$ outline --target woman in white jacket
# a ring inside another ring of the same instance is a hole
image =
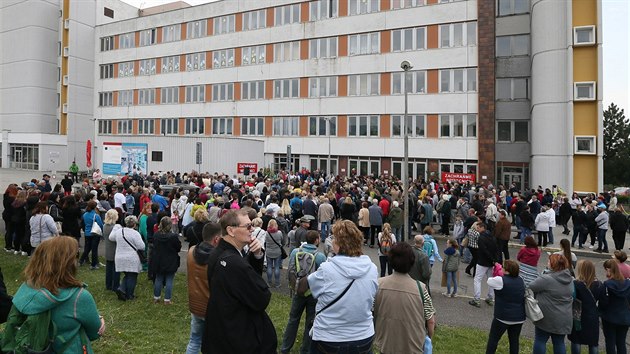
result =
[[[549,207],[543,207],[542,212],[537,215],[535,221],[535,227],[538,234],[538,245],[542,247],[547,246],[548,242],[548,236],[550,225],[549,215],[547,212]]]
[[[554,244],[553,228],[556,227],[556,213],[554,209],[553,208],[549,208],[545,213],[546,213],[549,219],[549,227],[548,240],[548,244]]]
[[[115,262],[116,272],[124,273],[125,277],[121,282],[119,288],[115,290],[119,299],[124,301],[133,299],[135,287],[137,282],[137,277],[142,267],[137,250],[145,250],[145,245],[139,232],[134,229],[138,223],[136,217],[132,215],[125,218],[125,223],[126,227],[122,228],[118,228],[112,231],[109,237],[110,241],[116,242]]]

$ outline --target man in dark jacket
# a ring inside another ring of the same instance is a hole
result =
[[[628,226],[628,220],[619,207],[610,215],[609,221],[613,239],[615,246],[615,250],[622,250],[624,246],[625,237]]]
[[[431,269],[428,255],[423,251],[424,237],[421,235],[416,235],[414,238],[415,243],[413,247],[413,251],[415,256],[415,260],[413,265],[409,272],[409,276],[415,280],[423,282],[426,286],[430,294],[430,289],[429,287],[431,275],[432,270]]]
[[[304,200],[302,208],[303,214],[304,216],[309,215],[315,218],[310,220],[310,225],[309,229],[312,230],[317,230],[318,211],[318,207],[314,201],[313,202],[313,198],[312,194],[308,194],[305,201]]]
[[[564,230],[562,234],[569,235],[570,232],[567,226],[569,220],[570,220],[573,213],[573,209],[571,207],[569,203],[569,199],[565,197],[564,199],[563,197],[563,202],[559,209],[559,224],[563,226]]]
[[[261,276],[264,255],[261,244],[256,238],[252,238],[252,224],[247,214],[238,210],[230,210],[220,220],[223,237],[210,255],[208,263],[208,282],[211,294],[206,311],[205,326],[202,344],[202,353],[276,353],[277,345],[277,335],[273,324],[265,311],[271,299],[271,293],[266,283]],[[249,252],[243,257],[243,247],[249,245]]]
[[[474,280],[474,299],[470,300],[469,304],[479,308],[480,306],[481,284],[484,277],[489,278],[492,276],[493,267],[498,258],[496,243],[490,233],[486,229],[485,225],[479,222],[477,231],[478,230],[480,234],[478,241],[477,261]],[[485,300],[488,305],[492,306],[494,301],[493,302],[494,293],[493,289],[489,287],[487,296]]]

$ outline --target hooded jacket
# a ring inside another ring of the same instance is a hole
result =
[[[534,322],[535,326],[549,333],[565,335],[571,333],[573,325],[572,314],[573,288],[572,283],[573,279],[568,269],[561,271],[544,274],[529,284],[529,288],[534,292],[540,308],[544,316],[540,321]]]
[[[82,353],[81,336],[79,332],[82,326],[89,340],[95,340],[100,337],[98,333],[101,324],[95,302],[91,294],[87,291],[86,286],[61,289],[59,289],[57,296],[46,289],[35,289],[24,283],[19,288],[13,299],[14,306],[21,312],[27,315],[34,315],[51,309],[51,318],[57,327],[57,335],[53,347],[57,353],[64,344],[59,338],[71,339],[73,343],[66,349],[65,353]],[[93,353],[90,343],[86,343],[88,353]]]
[[[599,310],[602,320],[618,325],[630,326],[630,280],[626,279],[622,281],[610,280],[611,279],[604,281],[604,287],[599,295]]]
[[[327,262],[322,263],[318,270],[308,276],[308,281],[313,297],[317,299],[316,311],[320,310],[339,296],[350,283],[355,280],[344,296],[328,309],[315,316],[312,339],[316,341],[341,342],[360,340],[374,335],[374,327],[372,309],[378,286],[377,277],[377,269],[368,256],[350,257],[340,254],[333,257]]]
[[[150,267],[152,274],[167,274],[176,272],[180,264],[180,258],[178,254],[181,249],[181,243],[177,234],[169,232],[170,233],[157,232],[154,236],[153,247],[151,253]]]

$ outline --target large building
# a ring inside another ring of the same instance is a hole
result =
[[[410,175],[424,179],[459,178],[485,183],[515,183],[520,187],[557,185],[566,190],[597,191],[602,189],[602,117],[601,0],[325,0],[305,1],[273,0],[225,0],[192,7],[182,2],[137,11],[136,15],[95,26],[94,43],[93,98],[95,166],[105,166],[121,157],[108,153],[115,144],[144,145],[149,170],[188,170],[194,168],[212,171],[222,159],[257,163],[257,167],[286,168],[289,156],[292,169],[323,169],[338,174],[402,174],[405,96],[408,91]],[[407,81],[400,64],[405,60],[412,64]],[[252,149],[262,149],[262,159],[250,154]],[[204,158],[198,165],[198,150]]]

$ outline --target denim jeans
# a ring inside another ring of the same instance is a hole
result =
[[[481,294],[482,281],[485,275],[487,280],[492,276],[493,267],[485,267],[480,265],[476,265],[473,288],[474,294],[474,299],[479,301]],[[492,288],[488,287],[487,299],[494,299],[494,291]]]
[[[546,354],[546,344],[551,336],[553,347],[553,354],[566,354],[566,349],[564,339],[565,339],[565,335],[549,333],[535,326],[535,336],[533,348],[533,354]]]
[[[191,324],[190,337],[189,342],[186,349],[186,354],[199,354],[201,347],[203,334],[205,327],[205,318],[196,315],[191,313]]]
[[[580,354],[581,352],[581,347],[582,345],[572,342],[571,343],[571,354]],[[589,344],[588,349],[588,354],[599,354],[598,346],[590,346]]]
[[[447,280],[447,294],[451,294],[451,286],[453,287],[453,291],[452,294],[456,294],[457,292],[457,272],[446,272]]]
[[[128,299],[132,299],[135,297],[134,294],[135,288],[137,281],[138,273],[132,272],[124,272],[124,277],[122,281],[120,286],[120,290],[126,294],[126,298]]]
[[[309,353],[311,346],[311,339],[309,335],[309,332],[312,327],[315,316],[315,311],[317,300],[311,296],[303,297],[305,296],[293,295],[288,322],[283,337],[282,343],[280,349],[280,353],[289,353],[294,345],[302,314],[306,309],[306,316],[302,343],[300,351],[301,354],[305,354]]]
[[[599,229],[597,230],[598,250],[601,250],[608,251],[608,244],[606,238],[607,229]],[[603,244],[603,249],[602,247]]]
[[[158,273],[155,275],[154,286],[154,299],[159,299],[161,295],[162,288],[165,282],[165,289],[164,300],[171,300],[173,284],[175,273]]]
[[[94,267],[99,264],[98,257],[98,247],[100,240],[101,236],[85,236],[85,242],[84,251],[82,255],[80,260],[80,264],[85,263],[88,259],[90,252],[92,257],[91,266]]]
[[[343,354],[372,354],[372,348],[373,336],[368,337],[368,338],[360,340],[343,342],[335,342],[313,341],[311,343],[311,354],[326,354],[330,353]]]
[[[551,227],[549,228],[548,239],[549,243],[553,244],[554,243],[553,228]]]
[[[521,225],[520,242],[521,244],[525,242],[524,241],[525,237],[533,235],[532,234],[532,230],[526,227],[522,226]]]
[[[272,275],[276,276],[275,277],[275,284],[278,285],[280,284],[280,271],[281,257],[272,258],[268,257],[267,258],[267,276],[268,284],[271,285],[272,283]]]
[[[606,354],[626,354],[627,350],[625,342],[629,327],[628,325],[621,325],[613,324],[607,321],[602,320],[602,330],[604,334],[606,346]]]
[[[519,354],[519,338],[523,323],[517,324],[509,325],[502,322],[495,318],[494,318],[492,322],[486,349],[486,354],[492,354],[496,353],[498,343],[501,338],[506,331],[508,332],[509,348],[509,354]]]
[[[395,235],[397,243],[398,242],[402,242],[405,240],[403,239],[402,238],[402,226],[398,227],[392,227],[392,233]]]
[[[105,284],[107,290],[115,290],[119,288],[120,282],[120,273],[116,272],[115,267],[115,261],[106,261]]]
[[[327,222],[321,222],[321,242],[324,243],[326,239],[326,238],[330,232],[331,226],[331,222],[329,221],[325,221]]]
[[[388,275],[391,275],[393,270],[389,264],[388,261],[388,257],[386,256],[381,255],[380,257],[379,255],[380,267],[380,276],[383,277],[385,276],[386,269]]]

